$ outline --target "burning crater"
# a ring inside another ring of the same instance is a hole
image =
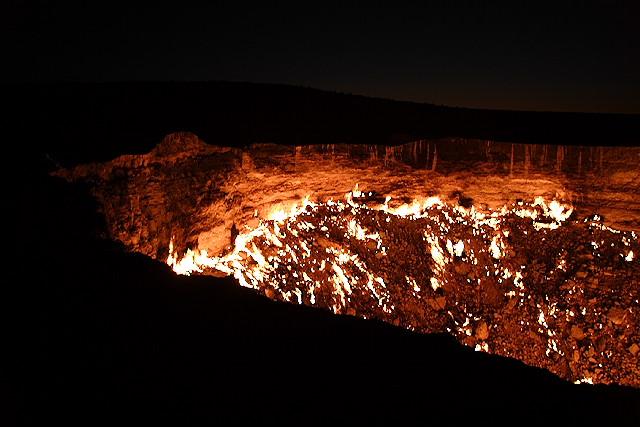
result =
[[[640,387],[640,314],[640,245],[637,232],[640,221],[640,179],[637,164],[640,150],[518,145],[466,140],[421,141],[397,147],[339,145],[292,147],[263,144],[244,150],[208,146],[190,134],[172,134],[148,154],[123,156],[103,164],[89,164],[55,173],[70,180],[86,182],[102,206],[111,236],[130,249],[166,262],[179,274],[232,274],[242,286],[253,288],[273,299],[328,309],[338,313],[378,319],[422,333],[445,332],[477,350],[508,356],[545,369],[573,382],[615,383]]]

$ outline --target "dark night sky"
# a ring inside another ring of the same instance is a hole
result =
[[[133,80],[223,80],[286,83],[351,93],[458,106],[509,109],[640,113],[640,9],[637,1],[557,2],[542,6],[540,2],[510,2],[510,6],[493,6],[494,2],[431,2],[414,7],[378,8],[367,2],[331,8],[324,2],[298,2],[296,6],[282,4],[257,6],[248,2],[219,3],[210,1],[207,7],[175,9],[165,6],[116,6],[113,2],[98,7],[95,2],[24,2],[12,0],[9,13],[2,18],[11,59],[8,79],[17,80],[70,80],[93,81]]]

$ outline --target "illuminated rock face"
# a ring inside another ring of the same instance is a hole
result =
[[[516,146],[478,141],[423,141],[401,147],[349,146],[285,147],[262,145],[243,150],[207,146],[189,134],[172,135],[146,156],[124,156],[106,164],[81,166],[58,174],[88,182],[102,206],[113,238],[121,240],[128,248],[168,262],[177,273],[233,274],[241,285],[251,287],[274,299],[329,309],[333,312],[380,319],[418,332],[447,332],[474,349],[511,357],[547,369],[571,381],[640,385],[638,366],[640,265],[638,261],[639,183],[629,179],[639,168],[630,162],[640,150]],[[594,211],[607,214],[605,223]]]

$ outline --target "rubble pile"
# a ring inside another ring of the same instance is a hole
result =
[[[623,232],[606,227],[598,216],[580,219],[556,202],[548,205],[542,200],[533,203],[517,202],[496,212],[481,213],[432,198],[420,204],[391,207],[373,194],[355,190],[344,200],[315,203],[305,199],[301,208],[288,214],[280,212],[239,236],[227,254],[211,258],[192,252],[192,257],[168,259],[177,272],[187,273],[217,270],[236,275],[242,285],[255,288],[270,298],[329,309],[338,313],[378,319],[422,333],[445,332],[454,335],[459,341],[478,350],[508,356],[548,370],[569,381],[596,383],[616,383],[640,387],[640,372],[638,368],[640,275],[640,263],[635,257],[640,251],[636,232]]]

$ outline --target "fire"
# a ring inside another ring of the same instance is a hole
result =
[[[309,211],[313,213],[328,209],[344,217],[349,216],[346,226],[346,235],[362,241],[370,240],[375,243],[375,250],[384,254],[386,249],[378,232],[368,230],[359,223],[358,216],[376,211],[385,213],[387,222],[394,217],[416,220],[427,218],[436,219],[437,230],[425,232],[425,240],[429,243],[431,257],[440,270],[450,261],[439,243],[448,230],[448,224],[455,222],[470,226],[474,235],[485,234],[489,230],[494,231],[489,243],[489,252],[497,261],[502,256],[504,248],[502,237],[508,237],[508,229],[501,233],[499,229],[500,220],[514,214],[519,217],[532,219],[536,231],[543,228],[556,229],[571,216],[574,209],[553,199],[549,204],[540,196],[530,206],[520,202],[510,208],[505,206],[500,210],[486,213],[477,211],[474,206],[468,210],[459,206],[449,207],[438,197],[431,197],[395,207],[389,207],[390,196],[382,204],[371,206],[358,200],[366,196],[357,183],[353,190],[345,195],[345,202],[330,200],[324,203],[313,203],[307,195],[300,204],[294,204],[288,209],[278,206],[271,209],[266,220],[261,220],[256,228],[239,234],[236,238],[232,252],[223,256],[210,257],[206,250],[189,249],[181,256],[174,252],[173,239],[169,244],[169,255],[166,261],[176,273],[186,275],[201,273],[207,269],[214,269],[238,277],[247,275],[250,280],[240,281],[250,287],[259,288],[261,280],[267,278],[266,274],[273,271],[278,261],[278,256],[265,257],[259,247],[263,245],[280,248],[277,255],[289,254],[297,261],[297,251],[302,247],[302,258],[310,256],[310,242],[298,239],[294,251],[290,245],[283,246],[281,239],[285,237],[280,226],[285,223],[287,230],[295,236],[299,233],[295,228],[303,232],[315,230],[316,226],[305,220],[300,220],[300,214]],[[450,256],[461,257],[465,249],[464,240],[458,240],[455,245],[448,239],[445,245]],[[250,268],[244,260],[251,258],[257,264]],[[635,255],[630,250],[624,259],[631,261]],[[444,221],[439,220],[433,213],[444,214]],[[323,224],[320,231],[328,231],[327,226]],[[321,222],[333,222],[328,217]]]
[[[626,261],[631,262],[634,258],[634,254],[632,250],[631,249],[625,258]]]
[[[569,351],[559,341],[559,332],[553,328],[557,318],[573,319],[577,313],[587,316],[585,307],[545,299],[541,300],[532,291],[532,274],[516,240],[535,247],[560,236],[561,227],[570,223],[583,224],[572,219],[573,207],[555,200],[547,201],[538,196],[532,203],[518,202],[498,210],[480,211],[473,207],[451,206],[436,196],[394,206],[389,196],[382,203],[373,201],[357,186],[341,200],[311,201],[309,197],[292,206],[277,206],[252,229],[247,228],[236,236],[232,249],[227,253],[211,257],[206,250],[189,249],[182,255],[176,253],[173,240],[169,244],[169,255],[166,262],[176,273],[187,275],[215,270],[234,276],[242,286],[256,289],[276,299],[330,309],[334,312],[392,321],[408,329],[426,332],[446,329],[463,341],[473,339],[470,345],[477,350],[497,352],[510,357],[515,350],[493,345],[484,334],[497,329],[485,323],[480,337],[473,337],[474,324],[486,318],[485,302],[477,298],[479,290],[490,289],[491,298],[503,299],[525,312],[535,306],[529,321],[520,323],[522,334],[539,333],[545,342],[546,357],[563,356]],[[638,244],[636,234],[613,230],[593,221],[587,225],[591,235],[585,244],[597,258],[603,250],[614,250],[630,263]],[[545,280],[569,272],[566,250],[545,273]],[[447,300],[453,285],[458,293],[468,293],[463,306]],[[616,248],[603,247],[602,233],[615,237]],[[435,314],[425,314],[424,307],[434,308]]]
[[[241,274],[247,269],[240,262],[244,254],[257,262],[260,272],[269,270],[268,262],[253,241],[261,237],[274,246],[281,247],[280,236],[280,224],[294,220],[309,208],[315,212],[320,204],[312,202],[307,195],[299,205],[294,203],[288,210],[278,205],[267,214],[268,220],[262,220],[256,228],[238,235],[231,253],[221,257],[210,257],[206,250],[190,249],[180,257],[175,253],[173,241],[169,243],[169,255],[166,261],[176,273],[186,275],[203,272],[206,268],[215,269],[228,274]],[[520,202],[516,208],[509,209],[505,206],[500,210],[488,214],[479,212],[473,207],[469,210],[459,206],[453,208],[457,221],[466,224],[471,224],[477,229],[487,224],[495,230],[500,218],[513,213],[523,218],[542,219],[551,219],[553,222],[533,222],[536,228],[556,228],[571,215],[573,208],[562,204],[555,200],[547,204],[543,198],[539,197],[529,206],[524,206]],[[433,210],[444,212],[446,220],[453,221],[446,210],[441,210],[445,205],[439,197],[435,196],[394,207],[388,205],[392,198],[387,196],[384,203],[376,206],[369,206],[357,200],[365,196],[357,183],[353,190],[345,195],[346,205],[340,201],[329,200],[323,206],[336,208],[343,215],[348,207],[352,207],[352,212],[381,211],[391,217],[407,218],[413,220],[429,217]],[[349,235],[359,240],[371,240],[376,242],[376,249],[384,250],[379,233],[368,231],[359,224],[356,217],[349,219],[347,230]],[[437,233],[432,236],[425,236],[431,247],[431,256],[441,268],[448,261],[439,245],[437,236],[442,233]],[[451,241],[447,241],[447,249],[451,255],[461,256],[464,250],[464,241],[458,240],[454,247]],[[494,235],[491,241],[490,250],[494,258],[501,258],[500,235]],[[307,231],[315,226],[302,220],[297,227]],[[446,221],[439,226],[441,232],[447,232]],[[308,243],[300,240],[299,244],[308,252]],[[542,212],[535,207],[542,207]],[[631,251],[629,257],[634,258]],[[288,253],[294,253],[288,248]]]
[[[382,217],[388,223],[395,219],[424,220],[429,221],[423,235],[433,262],[428,283],[434,292],[447,283],[448,265],[465,255],[465,260],[477,266],[479,253],[470,248],[467,255],[464,239],[457,239],[455,246],[450,239],[443,239],[453,223],[471,228],[472,235],[490,241],[488,251],[496,261],[501,259],[505,246],[501,238],[508,236],[508,231],[500,232],[500,219],[512,214],[535,220],[534,224],[554,224],[554,229],[568,219],[573,209],[554,200],[548,204],[540,197],[532,205],[526,206],[521,203],[511,208],[505,207],[499,211],[487,213],[478,212],[474,207],[470,209],[447,206],[439,197],[431,197],[395,207],[389,206],[390,197],[386,197],[384,203],[371,206],[364,202],[365,195],[357,184],[353,190],[345,195],[345,202],[330,200],[324,203],[314,203],[306,196],[301,202],[286,209],[281,206],[273,207],[266,220],[261,220],[256,228],[241,233],[236,237],[232,252],[221,256],[209,256],[206,250],[189,249],[181,256],[174,252],[173,240],[169,245],[169,255],[166,261],[176,273],[187,275],[213,269],[234,276],[241,285],[257,289],[270,288],[287,301],[295,294],[298,302],[318,303],[318,290],[326,288],[325,283],[332,283],[333,289],[325,295],[325,305],[337,313],[348,307],[354,287],[367,294],[366,298],[388,313],[390,297],[383,278],[372,273],[366,261],[349,249],[352,245],[333,244],[337,231],[341,240],[365,242],[366,251],[378,258],[387,257],[387,248],[380,233],[362,225],[361,219],[374,214]],[[516,288],[522,289],[522,275],[517,271],[512,282]],[[505,281],[512,276],[506,266],[501,275]],[[416,282],[413,289],[422,289]]]

